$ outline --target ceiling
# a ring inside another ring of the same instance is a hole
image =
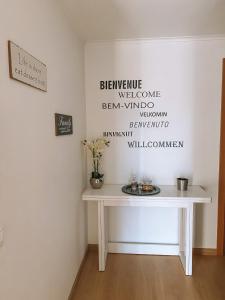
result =
[[[59,0],[63,6],[63,8],[72,25],[80,37],[86,41],[99,40],[128,39],[142,38],[165,37],[225,34],[225,0]]]

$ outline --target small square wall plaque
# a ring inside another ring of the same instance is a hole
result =
[[[55,135],[57,136],[64,135],[68,135],[73,134],[73,129],[72,116],[61,114],[55,113]]]

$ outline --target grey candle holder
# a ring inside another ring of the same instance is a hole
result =
[[[187,191],[188,187],[188,179],[183,177],[179,177],[178,179],[177,177],[177,189],[180,191]]]

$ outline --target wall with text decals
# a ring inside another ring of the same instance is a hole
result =
[[[197,39],[188,38],[184,39],[167,39],[135,41],[100,42],[86,44],[86,95],[87,129],[88,137],[95,137],[103,135],[111,140],[110,148],[106,150],[102,167],[102,171],[105,175],[105,182],[123,184],[128,183],[130,177],[135,175],[138,180],[151,179],[154,185],[175,184],[177,176],[184,176],[189,178],[192,184],[199,184],[206,188],[213,196],[213,204],[205,207],[201,206],[196,210],[195,231],[195,247],[201,247],[212,248],[216,247],[217,199],[220,111],[222,57],[225,57],[225,38],[219,38]],[[117,241],[159,243],[177,243],[178,239],[177,209],[160,209],[112,208],[110,212],[110,241]],[[95,204],[89,204],[88,212],[89,230],[89,243],[97,243],[96,215],[97,211]],[[88,172],[92,171],[89,165]]]

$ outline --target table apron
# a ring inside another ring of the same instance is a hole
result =
[[[161,207],[180,208],[187,208],[194,203],[188,200],[184,202],[176,201],[159,201],[155,200],[151,201],[144,201],[142,200],[138,201],[120,200],[121,201],[115,200],[104,200],[103,203],[104,206],[111,207]]]

